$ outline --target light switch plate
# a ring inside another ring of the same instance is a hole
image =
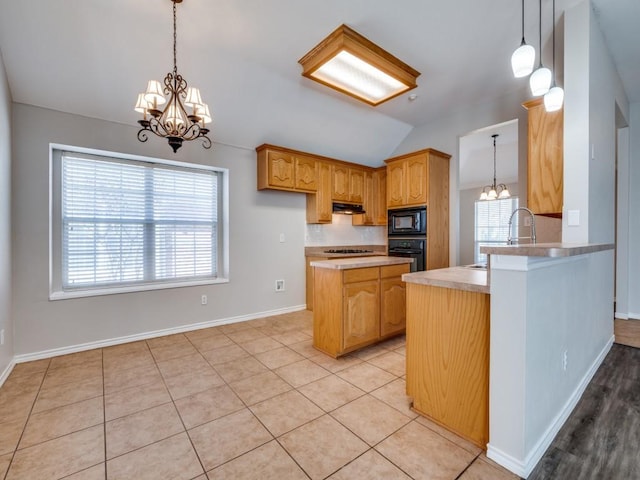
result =
[[[580,211],[578,210],[568,210],[568,226],[579,226],[580,224]]]

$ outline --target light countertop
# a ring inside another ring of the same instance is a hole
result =
[[[381,256],[373,256],[346,258],[342,258],[327,260],[312,261],[310,264],[312,267],[343,270],[344,269],[349,269],[374,267],[407,264],[412,263],[414,259],[402,257],[392,257],[379,255]]]
[[[487,270],[459,266],[447,268],[403,274],[402,280],[408,283],[431,286],[434,286],[489,294],[489,288]]]
[[[498,246],[483,246],[479,248],[481,253],[497,255],[523,256],[546,257],[566,257],[594,253],[606,250],[610,250],[614,248],[614,244],[585,244],[561,243],[538,243],[536,244],[508,245]]]

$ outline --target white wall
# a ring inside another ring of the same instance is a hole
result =
[[[304,305],[304,230],[306,201],[304,195],[284,192],[256,191],[256,151],[217,144],[210,150],[203,149],[197,142],[187,143],[174,155],[165,141],[154,137],[143,143],[138,142],[134,127],[72,115],[20,104],[13,104],[13,251],[14,267],[13,290],[13,313],[15,328],[15,351],[18,356],[197,323],[292,309]],[[228,168],[230,173],[230,283],[53,301],[48,301],[48,210],[48,151],[50,142],[118,152],[173,159]],[[285,279],[287,291],[276,294],[274,287],[275,279]],[[201,294],[208,294],[208,306],[199,305]],[[279,243],[280,232],[285,234],[286,243]]]
[[[4,329],[4,345],[0,346],[0,385],[3,380],[3,374],[12,362],[14,353],[13,330],[13,325],[11,313],[11,273],[12,267],[11,244],[11,99],[3,61],[0,53],[0,329]]]
[[[629,170],[631,187],[629,195],[629,258],[628,263],[629,278],[628,299],[629,305],[628,312],[628,316],[636,319],[640,319],[640,209],[640,174],[640,103],[635,103],[631,105],[630,124],[630,166]]]

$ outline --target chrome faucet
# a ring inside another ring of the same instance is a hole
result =
[[[516,244],[518,240],[523,239],[531,239],[531,243],[534,244],[536,243],[535,218],[534,213],[529,209],[525,207],[519,207],[513,211],[510,217],[508,227],[508,237],[507,244],[510,245]],[[530,237],[520,237],[516,236],[515,238],[511,236],[512,228],[512,224],[513,218],[517,213],[519,211],[526,211],[530,216],[531,221],[530,230]]]

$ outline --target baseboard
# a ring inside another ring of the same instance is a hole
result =
[[[99,348],[148,339],[163,336],[191,331],[218,326],[247,321],[265,317],[290,313],[307,309],[305,305],[296,305],[298,306],[289,307],[226,318],[175,327],[114,338],[53,349],[25,354],[15,355],[12,363],[21,363],[73,353]]]
[[[3,371],[0,375],[0,387],[2,386],[9,376],[13,369],[16,363],[15,358],[10,361],[10,362]]]
[[[489,443],[487,447],[487,457],[503,466],[520,477],[527,478],[531,473],[546,451],[574,409],[584,392],[586,388],[613,345],[614,337],[612,336],[607,342],[563,407],[552,421],[547,429],[530,452],[523,461],[512,456],[494,447]]]

